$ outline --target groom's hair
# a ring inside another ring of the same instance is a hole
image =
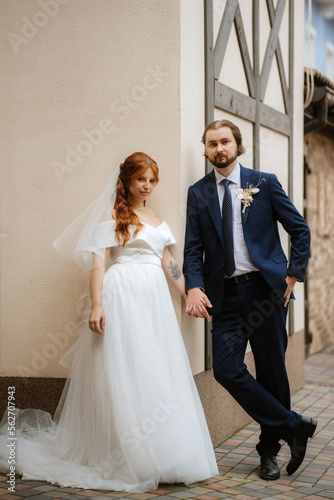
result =
[[[212,130],[218,130],[219,128],[226,127],[230,128],[235,139],[237,144],[237,150],[238,156],[239,156],[245,153],[245,148],[242,143],[242,135],[239,128],[232,122],[228,120],[217,120],[207,125],[203,134],[202,139],[203,144],[205,145],[207,131]]]

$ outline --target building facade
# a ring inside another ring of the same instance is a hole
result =
[[[17,407],[32,406],[54,411],[67,371],[58,361],[78,336],[82,309],[77,301],[88,279],[75,265],[62,260],[51,245],[60,232],[98,196],[113,170],[133,151],[144,151],[156,160],[160,168],[160,183],[152,198],[152,206],[161,219],[169,223],[177,242],[172,252],[177,261],[182,262],[187,188],[206,173],[201,136],[207,121],[226,117],[240,125],[247,151],[241,162],[246,167],[276,173],[298,209],[303,211],[303,38],[304,0],[174,0],[166,3],[161,0],[101,0],[97,3],[77,0],[23,0],[2,3],[2,47],[6,70],[4,78],[3,110],[4,164],[1,186],[2,212],[2,265],[1,385],[17,385]],[[172,292],[175,307],[191,364],[207,416],[213,443],[218,444],[250,419],[213,378],[210,366],[210,336],[203,321],[185,315],[183,301]],[[289,315],[288,368],[293,391],[303,386],[304,335],[304,286],[297,283],[295,300]],[[282,230],[284,249],[289,252],[289,240]],[[245,360],[253,371],[252,353],[248,352]]]
[[[332,292],[334,284],[333,278],[334,268],[334,215],[331,205],[331,197],[334,192],[334,6],[329,2],[313,1],[306,2],[305,17],[305,89],[304,134],[305,192],[305,216],[310,226],[312,234],[312,249],[306,284],[305,334],[306,353],[313,354],[334,343],[334,300]]]

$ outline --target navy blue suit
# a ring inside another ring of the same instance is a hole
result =
[[[222,221],[214,170],[188,189],[187,218],[183,269],[186,282],[186,290],[196,287],[204,289],[213,306],[209,311],[213,318],[213,360],[214,376],[261,426],[260,442],[257,447],[259,454],[278,454],[280,439],[290,440],[300,424],[301,416],[290,410],[290,392],[285,366],[285,352],[287,344],[286,323],[287,308],[283,305],[287,274],[295,277],[300,281],[304,280],[310,250],[310,232],[307,224],[288,198],[275,175],[251,170],[240,166],[241,187],[258,186],[259,192],[253,195],[253,202],[242,214],[242,226],[245,242],[252,258],[261,273],[257,279],[236,284],[233,279],[224,279],[224,246]],[[291,238],[291,249],[289,266],[281,245],[277,222],[281,223]],[[257,377],[255,381],[243,362],[248,339],[250,342],[255,361]]]

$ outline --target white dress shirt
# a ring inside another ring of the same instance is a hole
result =
[[[240,171],[240,165],[238,162],[236,166],[227,178],[230,182],[229,187],[231,192],[233,215],[233,233],[234,249],[235,271],[231,277],[255,271],[259,271],[250,255],[244,239],[241,214],[242,206],[241,200],[237,199],[237,189],[241,188]],[[216,180],[219,203],[222,211],[222,205],[225,192],[225,188],[221,181],[226,178],[215,169],[214,169]]]

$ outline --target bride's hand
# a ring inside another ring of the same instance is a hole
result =
[[[97,306],[92,306],[89,318],[89,328],[94,332],[98,334],[102,334],[104,333],[105,321],[105,317],[104,312],[102,306],[95,305]]]
[[[188,294],[186,300],[186,313],[190,316],[204,318],[206,318],[209,323],[210,321],[210,317],[207,308],[212,308],[212,304],[204,292],[199,288],[193,288],[188,290]]]

